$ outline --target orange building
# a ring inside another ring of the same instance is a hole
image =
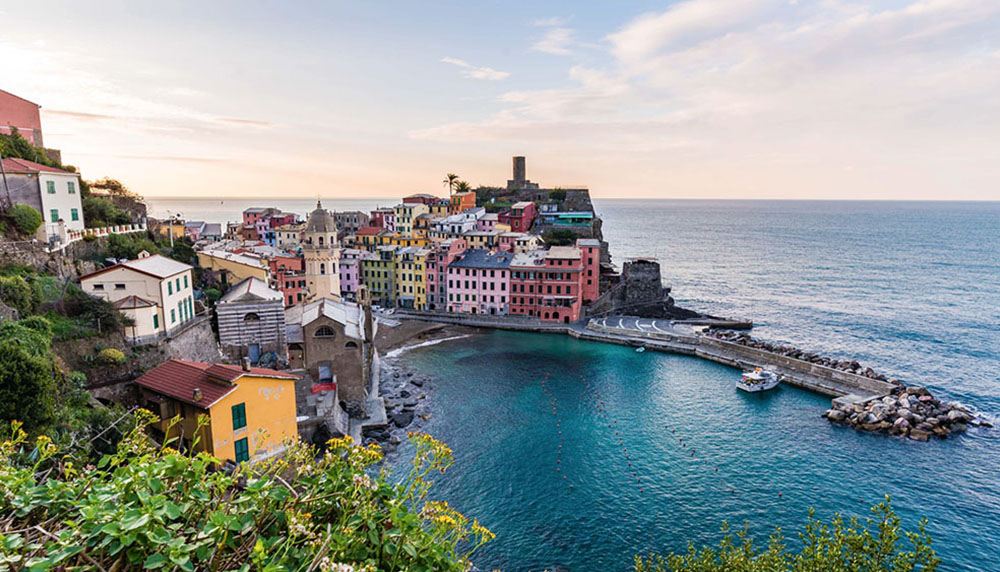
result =
[[[457,214],[472,209],[476,207],[476,192],[461,192],[451,194],[449,209],[449,214]]]

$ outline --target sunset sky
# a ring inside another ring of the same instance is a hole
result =
[[[546,186],[588,185],[597,197],[877,199],[1000,199],[1000,3],[996,0],[886,0],[882,1],[726,0],[579,2],[54,2],[40,0],[29,3],[0,3],[0,87],[42,105],[45,140],[90,179],[111,175],[147,196],[397,197],[414,192],[443,193],[443,174],[454,171],[473,184],[503,184],[509,176],[511,155],[527,155],[529,178]]]

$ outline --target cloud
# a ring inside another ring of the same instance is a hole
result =
[[[536,19],[530,22],[530,25],[534,27],[553,27],[562,26],[566,24],[567,20],[561,17],[550,17],[548,18],[544,18]]]
[[[532,45],[531,50],[556,55],[568,55],[572,53],[571,47],[575,44],[574,32],[572,29],[557,27],[546,31],[542,38]]]
[[[502,80],[510,76],[509,72],[500,71],[487,67],[478,67],[471,64],[464,60],[450,57],[444,57],[439,61],[460,67],[462,76],[468,78],[495,81]]]
[[[800,192],[845,193],[928,193],[945,188],[966,194],[993,192],[1000,186],[1000,152],[990,141],[1000,128],[1000,67],[997,63],[1000,3],[988,0],[907,0],[890,8],[875,0],[791,4],[786,0],[688,0],[662,11],[639,16],[605,37],[604,49],[611,62],[597,67],[569,66],[561,83],[554,88],[510,91],[498,97],[495,110],[481,119],[412,130],[412,138],[466,142],[480,141],[539,142],[572,153],[613,157],[623,165],[654,160],[660,173],[684,172],[699,164],[702,180],[738,186],[753,178],[760,185],[796,185]],[[645,183],[653,190],[659,183],[653,178]]]

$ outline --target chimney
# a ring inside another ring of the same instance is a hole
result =
[[[194,388],[192,398],[195,403],[200,402],[202,399],[202,393],[201,389],[197,388]]]
[[[241,360],[242,369],[245,373],[250,371],[250,359],[249,357],[245,357]]]

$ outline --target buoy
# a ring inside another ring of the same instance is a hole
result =
[[[564,475],[564,477],[563,475],[564,479],[568,478]]]
[[[643,489],[640,489],[640,493],[643,493]]]
[[[782,497],[783,495],[783,493],[781,492],[779,492],[779,497]]]

